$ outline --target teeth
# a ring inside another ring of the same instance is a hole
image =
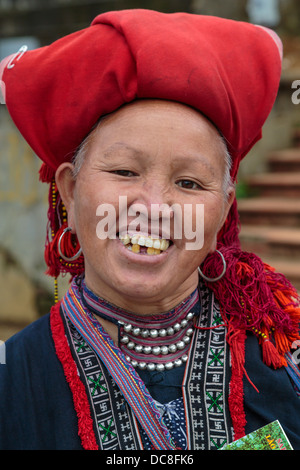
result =
[[[147,247],[147,254],[151,255],[158,254],[162,251],[167,250],[169,246],[169,241],[165,239],[153,239],[149,237],[142,235],[135,234],[131,237],[128,233],[120,237],[121,242],[126,246],[126,245],[135,253],[140,253],[140,247],[143,246]]]
[[[124,236],[120,237],[120,239],[124,245],[125,245],[129,244],[131,240],[129,235],[127,234]]]
[[[144,246],[145,246],[145,238],[142,236],[140,236],[137,243],[139,244],[137,245]]]
[[[150,248],[153,247],[153,240],[151,238],[147,237],[145,240],[145,246]]]
[[[153,248],[161,250],[160,249],[160,240],[154,240],[153,244]]]
[[[140,251],[140,246],[137,244],[133,244],[132,247],[132,252],[137,253],[141,252]]]
[[[160,249],[163,251],[167,250],[169,246],[169,241],[165,239],[162,239],[160,242]]]
[[[147,249],[147,254],[149,255],[153,255],[160,254],[161,250],[150,247],[148,248]]]
[[[131,242],[134,246],[134,244],[138,244],[139,236],[134,236],[131,238]]]

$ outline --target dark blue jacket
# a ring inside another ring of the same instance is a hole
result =
[[[8,450],[13,449],[31,449],[38,450],[42,449],[73,450],[82,448],[78,434],[77,417],[74,409],[72,395],[64,376],[62,367],[56,355],[50,329],[49,316],[48,314],[26,328],[6,342],[6,364],[0,365],[0,449]],[[249,334],[246,343],[246,369],[250,378],[258,389],[258,394],[245,378],[244,382],[245,408],[247,422],[246,433],[253,431],[278,418],[295,450],[300,450],[300,401],[295,392],[289,377],[284,369],[274,370],[263,364],[259,346],[255,337]]]

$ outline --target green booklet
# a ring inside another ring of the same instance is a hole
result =
[[[277,420],[229,444],[227,444],[219,450],[293,450],[293,449],[285,433],[278,420]]]

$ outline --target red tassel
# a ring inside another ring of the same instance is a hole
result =
[[[232,327],[228,329],[227,339],[228,345],[229,343],[232,359],[232,367],[237,369],[238,375],[242,372],[244,368],[245,358],[245,340],[246,336],[244,331],[238,330],[234,330]]]
[[[275,369],[279,368],[286,364],[284,357],[280,355],[278,351],[274,345],[269,339],[265,339],[262,343],[262,347],[263,361],[266,365],[271,366]]]
[[[39,171],[39,178],[41,182],[50,183],[51,183],[53,179],[55,176],[55,171],[47,165],[48,164],[43,163]]]

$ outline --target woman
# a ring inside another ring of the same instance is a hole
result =
[[[144,9],[100,14],[89,27],[50,45],[6,60],[12,67],[3,70],[7,107],[16,125],[43,162],[41,180],[50,183],[49,228],[45,254],[49,274],[57,280],[59,273],[70,273],[73,279],[67,294],[54,305],[50,313],[7,342],[7,366],[1,370],[0,448],[43,449],[165,449],[216,449],[278,418],[294,448],[300,448],[299,401],[292,374],[298,371],[291,359],[292,348],[299,337],[299,302],[291,284],[253,254],[242,252],[238,240],[238,220],[234,190],[239,162],[261,136],[261,128],[275,101],[280,76],[281,48],[279,38],[268,30],[248,24],[181,13],[168,15]]]

